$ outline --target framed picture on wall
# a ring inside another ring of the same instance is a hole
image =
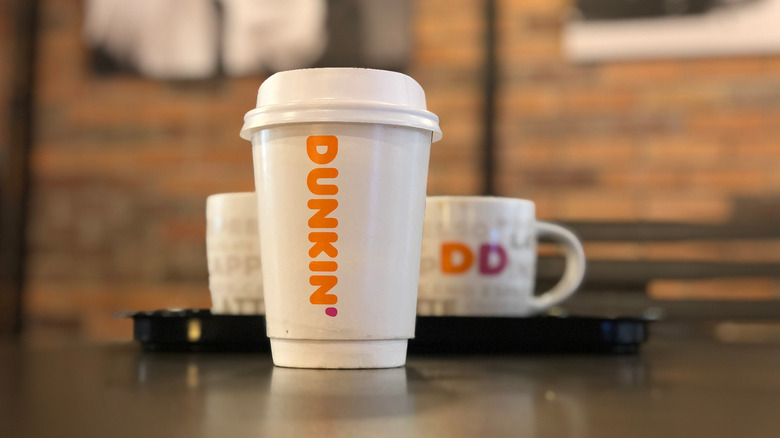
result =
[[[617,60],[725,56],[773,54],[780,53],[780,0],[646,0],[636,1],[614,0],[577,0],[570,19],[564,29],[564,47],[568,58],[579,62]]]
[[[345,66],[403,70],[407,64],[411,43],[410,16],[411,0],[391,1],[373,0],[195,0],[86,0],[85,39],[90,48],[93,70],[100,75],[132,74],[161,79],[201,79],[220,76],[236,76],[259,75],[296,68]]]

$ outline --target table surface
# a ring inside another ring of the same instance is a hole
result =
[[[780,350],[777,323],[737,326],[714,322],[702,331],[688,326],[659,323],[653,327],[651,339],[638,356],[526,355],[484,357],[410,357],[406,368],[354,371],[292,370],[273,367],[269,355],[231,354],[145,353],[134,343],[41,345],[20,341],[0,341],[0,437],[157,437],[310,436],[349,437],[413,437],[417,436],[484,437],[777,437],[780,432]]]

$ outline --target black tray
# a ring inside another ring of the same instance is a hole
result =
[[[416,337],[409,342],[408,351],[410,355],[455,354],[577,353],[634,354],[648,337],[648,320],[635,318],[564,317],[548,316],[525,318],[495,317],[451,317],[417,316]],[[265,319],[263,315],[216,315],[207,310],[187,309],[183,310],[163,310],[130,314],[134,321],[134,338],[147,351],[236,351],[270,353],[270,343],[266,336]]]

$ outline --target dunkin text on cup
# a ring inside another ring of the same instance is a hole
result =
[[[309,268],[310,274],[309,283],[316,288],[311,294],[309,300],[312,305],[325,306],[325,314],[334,318],[339,314],[336,306],[338,297],[334,289],[338,283],[338,250],[336,244],[338,240],[338,220],[336,216],[338,201],[334,197],[338,192],[338,169],[332,164],[338,153],[338,138],[329,134],[307,137],[306,154],[314,166],[307,176],[307,186],[311,195],[306,205],[313,212],[308,221],[309,232],[308,239],[311,244],[308,254],[310,259]]]

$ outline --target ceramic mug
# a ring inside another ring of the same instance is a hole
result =
[[[527,316],[539,313],[563,301],[576,291],[584,276],[586,263],[581,243],[573,233],[558,225],[536,220],[534,203],[529,200],[493,197],[465,196],[435,196],[427,198],[423,237],[418,297],[418,314],[441,316]],[[537,240],[541,237],[549,238],[562,246],[566,259],[566,267],[562,278],[552,289],[538,296],[534,294],[537,253]]]
[[[212,303],[212,313],[217,314],[264,314],[262,274],[257,211],[257,195],[253,192],[213,194],[207,198],[207,229],[206,240],[210,290]]]

